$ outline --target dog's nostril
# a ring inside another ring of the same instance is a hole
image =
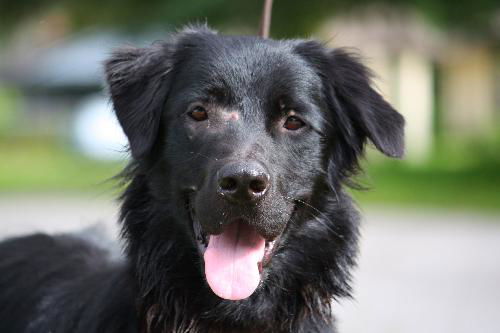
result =
[[[263,192],[267,189],[268,183],[267,179],[263,178],[259,178],[251,181],[249,185],[250,190],[256,194],[262,193]]]
[[[237,189],[237,182],[234,178],[230,177],[224,177],[219,181],[219,185],[221,188],[222,189],[226,191],[233,191]]]
[[[249,161],[245,162],[235,162],[226,164],[218,171],[217,176],[218,180],[216,184],[218,193],[226,200],[233,203],[249,203],[263,198],[270,186],[270,177],[263,166],[254,161]]]

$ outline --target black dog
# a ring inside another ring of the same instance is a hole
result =
[[[351,200],[343,189],[358,169],[358,161],[368,140],[387,156],[400,157],[403,153],[403,119],[370,85],[370,73],[354,56],[340,49],[331,50],[316,41],[294,40],[276,41],[253,37],[222,36],[202,27],[187,29],[147,48],[132,48],[117,51],[106,64],[106,74],[116,115],[129,140],[133,161],[124,173],[128,184],[123,197],[122,213],[123,235],[126,241],[126,258],[122,263],[110,262],[104,252],[74,237],[37,235],[5,241],[0,244],[0,332],[7,332],[303,332],[335,332],[330,302],[350,294],[349,282],[357,251],[358,216]]]

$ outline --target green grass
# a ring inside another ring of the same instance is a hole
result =
[[[421,206],[447,208],[486,210],[500,210],[500,165],[492,164],[484,164],[453,169],[429,165],[421,166],[413,166],[400,162],[369,165],[366,172],[366,176],[362,178],[362,183],[367,184],[370,189],[366,191],[353,191],[354,196],[362,203]]]
[[[356,199],[362,204],[404,205],[458,209],[489,210],[500,211],[500,161],[493,155],[485,157],[483,152],[480,157],[469,154],[469,158],[462,152],[450,154],[448,149],[433,158],[426,164],[414,165],[406,161],[391,161],[370,157],[365,164],[366,175],[360,178],[361,183],[370,189],[365,191],[352,191]],[[110,179],[122,169],[126,162],[96,162],[83,157],[67,147],[45,141],[9,142],[0,140],[0,193],[46,193],[50,192],[63,193],[71,192],[80,193],[98,192],[116,195],[116,182]]]
[[[363,184],[367,184],[370,190],[366,191],[353,191],[354,196],[362,203],[367,203],[446,208],[461,210],[487,210],[500,211],[500,129],[480,138],[459,138],[455,137],[439,138],[433,151],[427,161],[418,163],[410,160],[395,161],[375,156],[371,150],[368,161],[365,165],[366,175],[360,178]]]
[[[0,192],[69,192],[102,192],[113,191],[114,182],[109,180],[121,170],[125,162],[97,162],[83,157],[73,152],[69,148],[48,143],[44,141],[40,142],[0,142]]]

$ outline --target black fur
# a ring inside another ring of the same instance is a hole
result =
[[[393,158],[403,155],[403,119],[371,86],[369,72],[356,57],[340,49],[329,50],[316,41],[293,40],[277,41],[251,37],[221,36],[205,28],[189,28],[147,48],[117,50],[106,64],[106,74],[117,117],[129,140],[133,161],[123,174],[128,184],[124,193],[121,213],[123,236],[126,241],[126,259],[121,263],[110,262],[102,251],[74,237],[37,235],[4,241],[0,246],[0,332],[335,332],[331,300],[350,295],[350,272],[356,261],[358,233],[358,213],[343,188],[358,171],[358,161],[368,140],[380,151]],[[266,238],[281,237],[270,262],[263,271],[261,285],[249,298],[238,301],[223,300],[214,295],[205,281],[202,259],[191,229],[190,209],[196,212],[203,230],[218,234],[232,218],[242,216]],[[222,164],[235,160],[258,160],[269,172],[273,182],[265,198],[254,207],[234,208],[212,193],[213,176]],[[195,101],[202,101],[210,114],[209,122],[195,122],[187,117],[186,111]],[[307,124],[298,131],[288,132],[281,125],[291,109]],[[240,117],[233,124],[221,117],[234,110]]]

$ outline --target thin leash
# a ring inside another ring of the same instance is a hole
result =
[[[259,32],[259,36],[263,38],[269,38],[270,27],[271,23],[271,17],[273,0],[265,0],[262,14]]]

